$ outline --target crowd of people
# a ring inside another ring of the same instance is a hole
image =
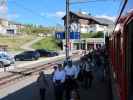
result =
[[[86,89],[88,89],[92,87],[92,85],[94,78],[100,80],[100,81],[104,81],[104,77],[106,72],[105,72],[107,64],[106,65],[107,55],[105,51],[106,50],[102,48],[98,48],[100,49],[94,50],[92,51],[82,57],[78,63],[74,64],[72,60],[69,57],[65,62],[64,60],[64,64],[58,64],[58,66],[54,66],[54,71],[52,74],[52,80],[54,88],[55,98],[57,100],[63,100],[63,96],[65,96],[65,100],[80,100],[79,91],[79,87],[80,87],[78,83],[83,83],[83,87]],[[40,92],[41,100],[45,100],[45,93],[48,88],[49,88],[49,84],[46,81],[44,77],[45,76],[42,71],[40,74],[40,76],[38,79],[39,84],[41,88],[40,87]],[[43,84],[42,82],[39,82],[39,80],[43,80]],[[46,86],[41,86],[44,85]]]

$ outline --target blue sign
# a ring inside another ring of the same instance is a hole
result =
[[[55,32],[55,37],[58,39],[65,39],[65,32],[57,32],[56,34]]]
[[[70,32],[70,39],[80,39],[80,32]]]
[[[80,39],[80,32],[70,32],[69,39]],[[55,32],[55,37],[58,39],[65,39],[65,32],[57,32],[56,34]]]

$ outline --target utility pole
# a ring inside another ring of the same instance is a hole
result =
[[[69,43],[68,45],[69,41],[69,37],[70,39],[69,34],[69,20],[70,22],[69,14],[70,0],[66,0],[66,36],[65,34],[66,40],[66,60],[69,56]]]

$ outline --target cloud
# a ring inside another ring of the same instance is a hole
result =
[[[42,15],[46,15],[46,17],[53,17],[62,18],[65,14],[66,13],[62,11],[58,11],[54,13],[47,13]]]
[[[55,13],[56,17],[63,17],[65,14],[65,12],[61,11],[59,11]]]
[[[0,11],[1,13],[5,13],[7,10],[8,9],[3,6],[0,6]]]
[[[15,19],[20,17],[20,15],[15,13],[14,14],[10,14],[8,15],[8,19]]]
[[[116,20],[116,16],[108,16],[104,14],[102,15],[96,15],[96,17],[100,18],[104,18],[114,21]]]

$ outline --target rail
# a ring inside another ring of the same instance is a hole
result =
[[[19,71],[19,69],[15,71],[10,71],[8,72],[12,74],[10,75],[8,75],[0,78],[0,88],[4,86],[13,82],[15,82],[20,79],[30,76],[39,72],[42,70],[44,70],[51,67],[52,69],[52,66],[59,62],[65,60],[62,58],[57,60],[56,60],[46,64],[42,64],[37,66],[35,66],[31,68],[21,68],[23,69]],[[74,58],[79,57],[79,55],[75,54],[71,57]]]

